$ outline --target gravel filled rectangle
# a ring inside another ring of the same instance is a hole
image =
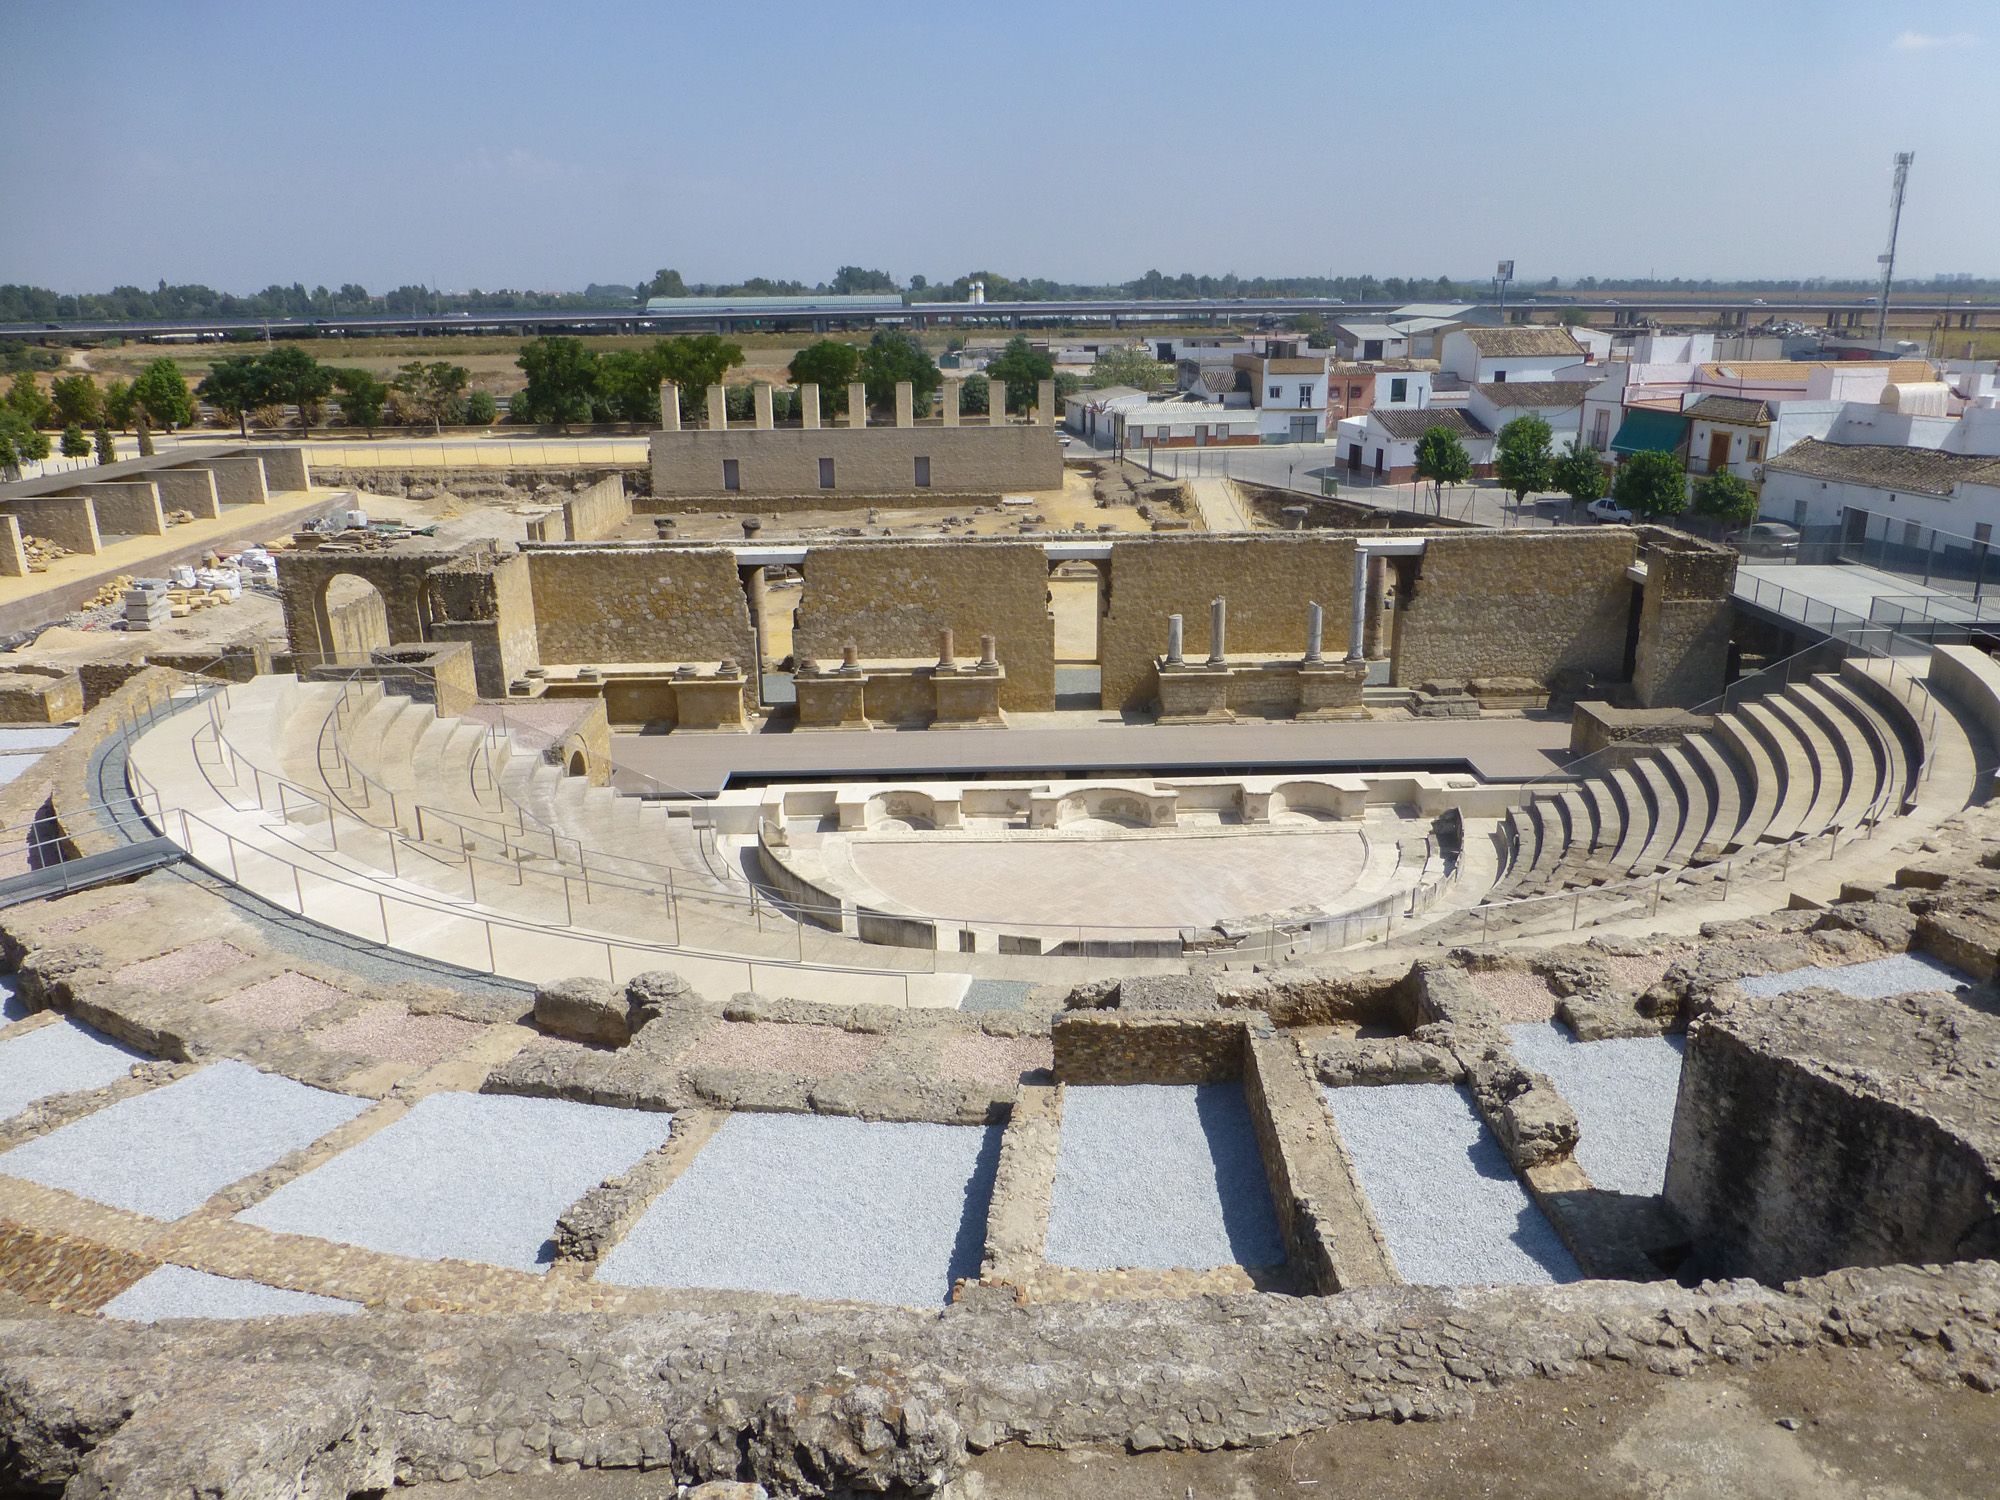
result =
[[[169,1085],[123,1100],[0,1155],[0,1174],[26,1179],[123,1209],[171,1221],[187,1214],[226,1185],[269,1166],[362,1112],[371,1101],[321,1090],[226,1059]]]
[[[1151,1268],[1274,1267],[1287,1260],[1269,1197],[1265,1171],[1242,1088],[1238,1083],[1067,1087],[1046,1252],[1050,1263],[1084,1269]]]
[[[205,939],[173,951],[123,966],[114,976],[120,983],[151,993],[165,993],[202,981],[250,960],[253,955],[222,939]]]
[[[96,906],[67,911],[43,923],[40,929],[44,939],[67,935],[100,923],[115,920],[149,910],[152,902],[142,897],[129,897]]]
[[[607,1177],[619,1174],[667,1139],[671,1115],[539,1098],[447,1092],[427,1096],[381,1130],[283,1187],[236,1217],[262,1227],[423,1259],[459,1259],[534,1270],[547,1265],[556,1218],[578,1197]]]
[[[377,1061],[401,1062],[428,1068],[472,1043],[485,1029],[481,1024],[446,1015],[412,1014],[395,1002],[384,1002],[367,1007],[362,1013],[309,1034],[309,1040],[327,1050]]]
[[[1024,1072],[1049,1070],[1053,1065],[1051,1040],[1045,1036],[1002,1037],[973,1033],[949,1038],[940,1048],[936,1065],[940,1076],[964,1082],[1006,1084],[1017,1082]]]
[[[704,1032],[684,1060],[684,1066],[783,1072],[796,1075],[847,1075],[863,1072],[874,1062],[886,1043],[883,1036],[849,1032],[838,1027],[813,1023],[725,1022]]]
[[[602,1282],[789,1293],[808,1297],[934,1307],[946,1301],[955,1278],[977,1276],[999,1146],[999,1128],[863,1121],[846,1117],[735,1113],[607,1257],[596,1279]]]
[[[1524,1066],[1547,1075],[1576,1114],[1582,1129],[1575,1157],[1597,1187],[1630,1194],[1655,1195],[1662,1193],[1685,1041],[1679,1035],[1578,1042],[1567,1029],[1552,1023],[1509,1027],[1516,1057]]]
[[[1948,993],[1973,982],[1967,975],[1936,959],[1924,954],[1899,954],[1876,960],[1832,967],[1808,967],[1776,974],[1746,977],[1738,982],[1744,994],[1754,996],[1773,996],[1808,988],[1828,988],[1858,999],[1879,999],[1907,993],[1942,991]]]
[[[126,1076],[132,1066],[150,1059],[74,1021],[65,1019],[0,1043],[0,1120],[10,1117],[37,1100],[62,1093],[103,1087]]]
[[[215,1012],[270,1029],[291,1029],[346,998],[345,991],[304,974],[287,971],[214,1002],[212,1008]]]
[[[253,1281],[220,1276],[167,1263],[154,1270],[106,1304],[101,1310],[104,1317],[139,1322],[178,1318],[242,1318],[326,1313],[351,1314],[362,1310],[358,1302],[269,1286]]]
[[[1579,1267],[1516,1175],[1464,1089],[1440,1083],[1322,1089],[1338,1130],[1399,1273],[1416,1285],[1463,1285],[1567,1282],[1582,1279]]]

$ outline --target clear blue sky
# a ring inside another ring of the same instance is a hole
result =
[[[1125,3],[849,4],[379,0],[1,0],[0,278],[80,291],[165,278],[245,291],[276,281],[570,289],[676,266],[691,282],[761,274],[815,281],[847,262],[940,279],[977,269],[1118,281],[1147,270],[1481,275],[1509,255],[1521,274],[1869,275],[1884,238],[1891,153],[1917,151],[1900,261],[1906,271],[2000,274],[2000,5],[1873,0],[1375,4]]]

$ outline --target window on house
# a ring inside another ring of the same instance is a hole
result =
[[[1921,529],[1919,523],[1911,521],[1904,523],[1903,532],[1903,546],[1915,548],[1920,545],[1921,537]]]
[[[723,483],[726,491],[734,492],[740,490],[740,468],[738,459],[724,459],[722,463],[723,475]]]
[[[927,456],[917,456],[914,460],[914,482],[916,488],[927,488],[931,486],[931,459]]]
[[[1408,383],[1406,378],[1395,378],[1390,382],[1390,400],[1394,403],[1400,403],[1406,400]]]
[[[1599,410],[1594,417],[1592,437],[1592,446],[1601,451],[1607,447],[1610,439],[1610,421],[1611,413],[1607,410]]]
[[[1749,443],[1749,458],[1754,461],[1761,458],[1763,443],[1761,438],[1750,438]]]
[[[832,490],[835,486],[835,467],[834,460],[829,457],[823,457],[818,460],[818,470],[819,488]]]
[[[1494,372],[1493,379],[1494,383],[1505,383],[1507,379],[1507,372],[1503,369]]]
[[[1313,398],[1313,384],[1304,382],[1299,389],[1299,399],[1298,404],[1302,409],[1314,405]]]
[[[1348,400],[1355,401],[1361,399],[1363,387],[1358,384],[1351,384],[1348,388]]]
[[[1268,399],[1275,401],[1282,399],[1282,391],[1283,389],[1281,385],[1270,385],[1268,392]]]

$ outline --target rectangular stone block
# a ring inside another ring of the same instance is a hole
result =
[[[865,693],[868,677],[864,674],[845,675],[836,673],[807,675],[803,673],[794,678],[799,729],[868,729],[872,726],[866,714]]]

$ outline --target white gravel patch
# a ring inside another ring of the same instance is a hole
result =
[[[27,1005],[19,996],[19,980],[17,974],[0,975],[0,1023],[11,1023],[25,1018],[32,1013]]]
[[[63,1020],[0,1043],[0,1119],[9,1118],[37,1100],[66,1092],[101,1088],[126,1076],[133,1065],[149,1059],[74,1021]]]
[[[1287,1260],[1269,1197],[1263,1163],[1240,1084],[1073,1086],[1064,1091],[1063,1119],[1046,1254],[1051,1263],[1084,1269],[1255,1267],[1279,1266]]]
[[[1776,974],[1746,977],[1738,982],[1744,994],[1754,996],[1773,996],[1808,988],[1827,988],[1859,999],[1878,999],[1918,992],[1950,991],[1973,982],[1967,975],[1926,954],[1899,954],[1881,959],[1833,967],[1807,967]]]
[[[1440,1083],[1322,1088],[1362,1189],[1401,1276],[1422,1285],[1545,1284],[1581,1280],[1580,1268],[1518,1178],[1464,1088]]]
[[[229,1183],[268,1167],[365,1110],[371,1101],[313,1088],[227,1059],[173,1083],[121,1101],[0,1155],[0,1173],[64,1190],[110,1206],[169,1220],[184,1216]]]
[[[405,1115],[236,1216],[248,1224],[421,1259],[458,1259],[532,1270],[545,1268],[558,1215],[591,1187],[623,1171],[667,1139],[671,1115],[539,1098],[448,1092],[423,1097]]]
[[[1508,1028],[1517,1058],[1524,1066],[1547,1075],[1577,1115],[1582,1129],[1575,1157],[1598,1188],[1638,1195],[1657,1195],[1663,1191],[1685,1039],[1669,1036],[1577,1042],[1568,1030],[1552,1022],[1545,1025],[1527,1024]]]
[[[357,1302],[264,1285],[254,1281],[225,1277],[170,1264],[162,1265],[106,1304],[101,1311],[108,1318],[147,1323],[174,1318],[242,1318],[323,1313],[350,1314],[362,1310]]]
[[[999,1128],[918,1123],[870,1122],[841,1117],[776,1114],[734,1114],[605,1260],[596,1280],[615,1284],[718,1288],[925,1307],[942,1305],[956,1277],[977,1276],[999,1146]]]

